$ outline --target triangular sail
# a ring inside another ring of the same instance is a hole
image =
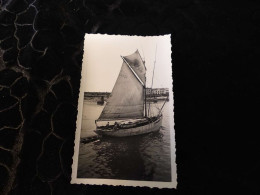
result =
[[[129,65],[124,61],[121,68],[120,72],[113,89],[107,102],[98,120],[104,120],[130,118],[139,118],[143,117],[144,107],[144,88],[140,81],[136,77],[135,75],[129,67]]]
[[[124,56],[124,58],[131,67],[141,80],[145,85],[146,82],[146,70],[143,60],[141,58],[140,54],[138,50],[136,50],[136,52],[128,56]]]

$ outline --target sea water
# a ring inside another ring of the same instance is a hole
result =
[[[166,102],[162,112],[163,116],[162,125],[159,132],[151,133],[143,135],[139,135],[130,137],[116,138],[118,137],[104,137],[89,143],[81,143],[79,150],[78,168],[77,177],[80,178],[91,178],[114,179],[134,180],[151,181],[160,181],[171,182],[171,168],[170,131],[173,131],[173,127],[170,127],[169,106],[169,102]],[[95,121],[99,116],[103,109],[104,105],[99,105],[95,102],[84,101],[81,131],[81,138],[84,138],[95,135],[94,131],[96,127],[95,125]],[[164,102],[160,101],[157,103],[150,103],[150,112],[155,115],[162,106]]]

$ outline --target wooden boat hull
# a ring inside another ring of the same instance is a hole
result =
[[[113,137],[124,137],[138,135],[154,132],[159,131],[162,124],[162,116],[156,120],[150,123],[146,124],[142,126],[135,127],[126,129],[119,129],[115,130],[111,129],[112,130],[102,129],[96,129],[95,132],[96,133],[99,135]]]

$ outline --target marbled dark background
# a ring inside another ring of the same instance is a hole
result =
[[[260,152],[260,143],[256,133],[259,128],[260,79],[259,64],[260,52],[259,45],[260,23],[260,6],[258,2],[251,0],[240,2],[204,0],[163,0],[159,1],[143,0],[122,1],[116,0],[91,1],[83,0],[62,0],[58,1],[38,0],[0,0],[0,172],[0,194],[90,194],[94,192],[98,194],[133,194],[138,192],[156,194],[260,194],[260,162],[258,157]],[[172,49],[175,103],[175,122],[177,150],[178,190],[163,190],[144,188],[71,185],[70,179],[81,65],[84,33],[96,33],[142,35],[172,34]]]

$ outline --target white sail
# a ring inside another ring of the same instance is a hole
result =
[[[136,52],[128,56],[124,56],[124,58],[131,67],[141,80],[145,85],[146,81],[146,68],[141,58],[140,54],[138,50],[136,50]]]
[[[107,102],[98,120],[104,120],[117,119],[128,118],[130,119],[143,117],[144,111],[144,87],[138,79],[135,74],[130,68],[128,64],[124,61],[121,68],[120,72],[113,89]],[[137,76],[139,74],[136,72]]]

